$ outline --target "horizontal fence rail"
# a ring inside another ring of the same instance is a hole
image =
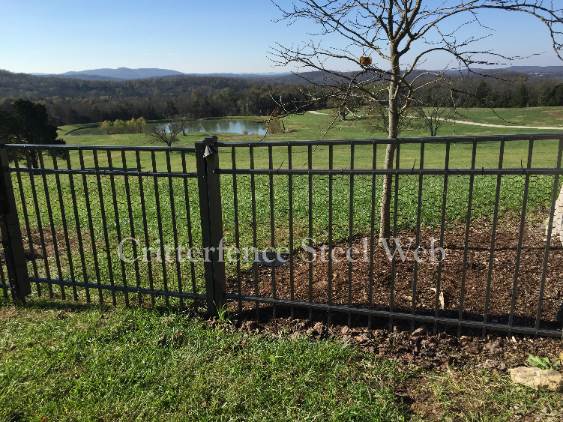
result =
[[[3,253],[0,257],[0,297],[21,299],[30,293],[43,297],[115,304],[204,305],[212,314],[224,309],[260,317],[265,313],[327,317],[330,322],[417,326],[463,330],[492,331],[562,337],[563,297],[563,134],[312,141],[220,142],[210,137],[191,148],[41,145],[9,145],[1,146],[3,183],[1,192],[14,207],[2,210]],[[379,239],[384,186],[388,186],[390,237]],[[392,166],[384,165],[387,148],[393,150]],[[7,221],[17,222],[18,230],[9,232]]]

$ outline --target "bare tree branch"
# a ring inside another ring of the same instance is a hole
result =
[[[443,55],[457,62],[457,67],[468,72],[479,72],[474,68],[496,66],[523,58],[480,47],[481,43],[494,35],[494,30],[482,23],[481,16],[484,12],[493,11],[524,15],[542,23],[547,30],[549,40],[556,54],[563,60],[563,1],[555,0],[294,0],[290,7],[284,7],[273,0],[281,14],[280,20],[292,24],[302,19],[317,24],[320,38],[337,37],[347,45],[343,48],[324,47],[322,42],[309,41],[297,46],[276,45],[272,52],[272,59],[277,65],[303,71],[319,71],[325,79],[321,81],[311,81],[340,107],[348,103],[350,99],[361,99],[369,109],[386,109],[386,123],[389,138],[397,138],[402,118],[413,118],[409,111],[413,106],[437,131],[444,119],[440,108],[424,109],[417,95],[431,85],[447,80],[448,69],[430,72],[419,69],[424,61],[436,55]],[[380,238],[388,238],[390,233],[391,176],[386,176],[384,181],[380,228]],[[396,143],[391,141],[386,151],[385,168],[392,168]],[[343,65],[357,69],[349,72],[334,71]],[[366,56],[375,56],[376,60],[358,60]]]

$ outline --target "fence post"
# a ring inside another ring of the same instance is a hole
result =
[[[31,293],[31,288],[27,270],[27,266],[20,227],[9,167],[9,163],[7,151],[0,142],[0,230],[8,276],[14,300],[19,301],[24,301],[25,297]]]
[[[202,239],[204,251],[204,264],[206,285],[207,307],[209,314],[216,315],[224,304],[225,278],[225,266],[222,253],[223,229],[220,177],[215,171],[219,166],[219,156],[216,137],[209,137],[200,142],[196,143],[197,167],[202,233]]]

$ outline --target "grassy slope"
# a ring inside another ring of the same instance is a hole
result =
[[[112,310],[103,312],[90,308],[34,308],[17,310],[7,307],[0,309],[0,420],[130,420],[134,419],[245,420],[363,420],[385,421],[450,417],[469,420],[484,419],[511,420],[518,416],[534,414],[541,418],[556,414],[562,409],[558,394],[537,393],[511,384],[504,376],[475,369],[421,372],[358,350],[334,340],[311,341],[304,337],[290,339],[232,332],[225,327],[209,328],[202,322],[179,314],[140,310]],[[406,391],[416,398],[415,415],[397,394]]]
[[[488,123],[502,125],[539,126],[558,127],[563,127],[563,107],[532,107],[530,108],[502,109],[495,109],[493,110],[485,108],[462,109],[458,110],[459,120],[468,120],[483,123]]]
[[[360,121],[352,120],[337,123],[327,132],[328,128],[333,120],[333,112],[329,110],[322,110],[326,115],[310,114],[296,115],[288,117],[285,122],[288,133],[270,136],[271,139],[355,139],[379,137],[385,137],[385,131],[364,120]],[[496,109],[492,110],[484,108],[458,109],[456,119],[502,125],[555,126],[563,126],[563,107],[534,107],[523,109],[516,108]],[[447,123],[439,131],[439,136],[464,135],[525,133],[530,131],[525,129],[495,128],[488,128],[461,124]],[[79,131],[65,139],[70,143],[113,142],[117,141],[124,142],[148,143],[152,141],[147,137],[136,135],[89,135],[81,136]],[[414,127],[403,129],[402,136],[427,136],[427,132],[422,127]],[[183,138],[182,143],[188,144],[201,138],[204,134],[195,134]],[[62,136],[73,129],[77,129],[81,125],[68,125],[61,128],[60,132]],[[248,139],[253,137],[230,135],[221,135],[221,139]],[[246,118],[257,121],[260,117],[246,116]]]

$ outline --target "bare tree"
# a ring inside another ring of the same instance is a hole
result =
[[[155,141],[165,143],[169,148],[174,143],[178,141],[178,137],[183,131],[185,126],[182,122],[174,120],[165,125],[157,125],[153,126],[149,134]]]
[[[312,40],[297,46],[276,45],[273,49],[273,59],[278,65],[292,67],[299,71],[322,71],[325,77],[321,84],[345,105],[349,97],[357,97],[374,107],[385,108],[388,137],[394,140],[398,137],[401,122],[415,102],[417,93],[442,76],[442,72],[420,70],[421,66],[434,55],[448,56],[461,67],[469,69],[476,66],[500,65],[522,57],[511,57],[479,46],[481,41],[492,36],[493,30],[482,24],[480,15],[487,11],[506,12],[507,17],[516,13],[526,15],[543,23],[547,29],[554,50],[562,60],[563,14],[561,0],[296,0],[287,8],[273,0],[282,15],[280,20],[292,23],[301,20],[313,21],[319,28],[318,36],[332,40],[335,36],[344,47],[324,46],[322,41]],[[392,180],[391,175],[385,175],[383,185],[380,218],[380,239],[390,238],[390,212]],[[392,140],[386,149],[385,168],[392,169],[397,142]],[[355,72],[340,72],[332,69],[355,66]]]
[[[456,114],[457,106],[455,96],[457,90],[450,86],[449,81],[444,81],[438,78],[435,85],[426,90],[426,94],[418,98],[415,98],[413,106],[414,110],[414,114],[410,117],[421,123],[422,127],[427,130],[430,136],[437,136],[439,131],[443,125],[453,120]]]
[[[179,127],[180,131],[184,137],[185,136],[187,135],[188,120],[187,117],[183,116],[179,116],[174,119],[174,120]]]

